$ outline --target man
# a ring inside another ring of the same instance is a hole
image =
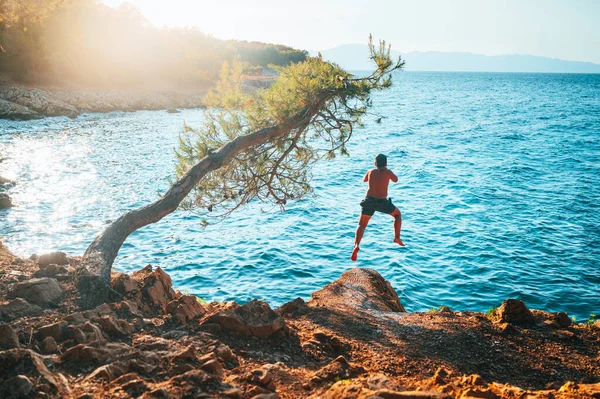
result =
[[[366,198],[361,201],[362,212],[356,232],[354,247],[351,257],[352,261],[356,261],[360,243],[369,221],[375,211],[383,212],[394,217],[394,242],[404,247],[405,245],[400,238],[401,222],[402,224],[401,213],[397,207],[391,202],[391,198],[387,198],[389,181],[397,182],[398,178],[391,170],[387,169],[387,156],[380,154],[375,157],[375,164],[376,168],[368,171],[365,175],[363,181],[368,183],[368,189],[366,194]]]

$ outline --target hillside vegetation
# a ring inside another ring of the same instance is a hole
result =
[[[123,5],[117,8],[108,7],[97,0],[5,0],[0,3],[0,73],[21,82],[31,84],[60,84],[69,83],[98,87],[130,87],[165,86],[192,89],[204,89],[215,81],[222,63],[236,58],[246,62],[247,74],[261,74],[262,68],[270,64],[283,65],[304,60],[308,53],[285,46],[253,42],[219,40],[196,29],[186,28],[159,28],[150,24],[136,8],[130,5]]]

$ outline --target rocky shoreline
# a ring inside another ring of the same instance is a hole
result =
[[[39,119],[54,116],[66,116],[72,118],[86,112],[101,112],[173,109],[182,108],[202,108],[205,93],[151,92],[127,91],[105,91],[79,90],[26,88],[22,86],[15,86],[0,90],[0,119],[23,120]]]
[[[475,312],[454,312],[448,308],[422,313],[407,313],[391,285],[372,269],[351,269],[316,293],[308,303],[299,298],[276,309],[257,299],[245,304],[206,302],[173,289],[170,277],[159,267],[148,266],[130,275],[116,272],[112,274],[112,286],[123,298],[94,309],[80,308],[72,276],[81,259],[56,253],[20,259],[0,245],[0,398],[65,398],[366,398],[600,398],[600,324],[586,325],[573,324],[567,314],[529,310],[521,301],[509,300],[489,315]]]
[[[28,88],[17,85],[0,85],[0,119],[17,120],[24,120],[41,119],[45,117],[64,116],[75,118],[82,113],[91,112],[102,113],[116,111],[131,112],[141,110],[168,110],[173,113],[178,109],[205,108],[204,99],[206,92],[156,91],[138,91],[77,89],[55,88]],[[245,79],[242,84],[242,89],[247,92],[252,92],[270,86],[275,80],[275,76],[264,76]]]

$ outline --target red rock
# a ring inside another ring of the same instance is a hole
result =
[[[189,371],[171,378],[170,381],[178,384],[187,383],[191,385],[201,389],[203,386],[207,386],[213,382],[214,378],[202,370],[195,369],[190,371]]]
[[[171,359],[172,362],[185,361],[195,360],[197,358],[196,354],[196,350],[194,346],[192,345],[187,346],[187,347],[173,355]]]
[[[109,382],[127,373],[128,371],[128,365],[122,362],[118,361],[113,363],[99,367],[88,376],[85,378],[88,380],[101,380]]]
[[[279,394],[275,392],[271,392],[273,393],[264,393],[253,396],[251,399],[279,399]]]
[[[140,396],[149,389],[145,381],[136,373],[130,373],[122,376],[118,378],[111,382],[108,386],[108,390],[111,390],[116,393],[125,391],[131,397],[135,398]]]
[[[241,399],[244,397],[243,393],[239,388],[231,387],[220,392],[224,397],[228,398],[237,399]]]
[[[339,279],[327,285],[322,289],[313,293],[309,305],[317,307],[326,307],[330,309],[339,309],[341,310],[349,308],[368,309],[382,311],[405,312],[397,294],[389,282],[382,277],[377,271],[367,268],[355,268],[344,272]]]
[[[222,327],[223,329],[235,332],[242,335],[251,335],[250,331],[243,320],[240,315],[230,311],[221,311],[223,312],[218,312],[212,315],[204,321],[203,325],[209,324],[213,323]]]
[[[452,399],[452,396],[438,391],[410,391],[396,392],[383,390],[375,391],[375,396],[385,399]]]
[[[362,367],[355,366],[348,362],[346,358],[342,356],[338,356],[338,357],[315,373],[310,381],[317,383],[328,381],[353,378],[365,372]]]
[[[100,317],[108,315],[114,315],[114,314],[113,310],[109,304],[102,304],[96,308],[88,311],[84,312],[84,317],[90,319],[96,317]]]
[[[185,324],[190,321],[205,314],[207,312],[200,303],[197,297],[192,295],[181,295],[179,298],[168,303],[166,310],[169,314],[173,315],[180,324]]]
[[[225,361],[231,360],[234,356],[229,346],[222,344],[215,348],[214,352],[217,357],[222,360]]]
[[[99,341],[102,342],[106,340],[102,332],[98,326],[87,321],[83,326],[78,327],[74,329],[73,336],[74,340],[79,344],[91,343]]]
[[[200,370],[201,369],[209,374],[222,378],[224,372],[223,368],[221,364],[218,360],[214,359],[211,359],[200,366]]]
[[[255,299],[231,311],[227,311],[219,312],[206,319],[204,323],[212,323],[217,324],[226,329],[244,335],[249,335],[264,339],[270,337],[276,333],[284,331],[285,324],[282,316],[278,313],[272,310],[266,302]]]
[[[128,336],[132,334],[134,330],[133,326],[125,320],[121,320],[111,315],[106,315],[99,318],[94,318],[93,322],[97,322],[99,326],[107,335],[115,337],[121,337]]]
[[[383,389],[391,391],[402,391],[403,389],[400,384],[389,377],[383,374],[375,374],[369,376],[367,380],[367,386],[372,390],[379,390]]]
[[[502,305],[494,311],[492,317],[493,321],[498,323],[502,322],[519,324],[520,323],[526,323],[534,320],[534,316],[522,301],[514,299],[509,299],[502,302]]]
[[[159,388],[152,391],[144,393],[144,394],[141,399],[168,399],[169,397],[167,389],[163,388]]]
[[[125,297],[130,298],[134,297],[139,291],[138,283],[130,276],[124,273],[115,273],[115,275],[111,277],[111,284],[114,289]]]
[[[476,374],[472,374],[467,376],[463,376],[462,380],[461,381],[463,385],[468,386],[486,386],[488,383],[484,381],[482,377]]]
[[[499,397],[492,391],[486,388],[469,388],[464,391],[463,392],[461,396],[462,399],[470,398],[493,399],[495,399]]]
[[[69,389],[68,383],[62,374],[57,373],[55,374],[50,372],[45,365],[41,356],[31,350],[22,348],[16,348],[0,352],[0,376],[4,376],[17,370],[21,373],[27,375],[30,379],[33,376],[40,376],[38,384],[47,384],[49,392],[56,392],[68,397]],[[5,388],[11,388],[2,384],[0,387],[0,393]]]
[[[169,302],[175,299],[175,293],[172,288],[172,282],[170,277],[158,266],[153,272],[150,265],[145,268],[133,274],[132,278],[142,280],[141,292],[142,296],[141,303],[147,306],[149,310],[159,311],[164,313]]]
[[[275,311],[283,315],[300,315],[308,313],[310,309],[302,298],[297,298],[293,300],[284,304]]]
[[[249,382],[263,387],[268,389],[272,391],[275,390],[275,386],[272,380],[272,377],[268,370],[262,368],[258,368],[253,370],[246,374],[244,379]]]
[[[123,317],[129,318],[138,317],[143,317],[143,315],[134,301],[125,300],[116,305],[116,309],[118,314]]]
[[[85,362],[92,362],[102,364],[112,362],[117,360],[122,356],[129,354],[132,352],[131,348],[127,345],[120,343],[96,343],[91,345],[79,344],[70,348],[61,356],[61,360],[66,361]]]
[[[432,382],[437,385],[442,385],[446,384],[446,379],[449,375],[449,372],[445,369],[441,367],[437,369],[432,378]]]
[[[559,328],[567,328],[572,325],[572,321],[567,314],[568,313],[562,312],[558,312],[553,315],[554,322],[556,322]]]

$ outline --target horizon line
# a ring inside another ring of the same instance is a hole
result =
[[[575,62],[591,64],[600,67],[600,63],[596,63],[592,61],[585,61],[559,58],[533,54],[527,53],[508,53],[489,55],[480,53],[476,53],[467,51],[449,51],[427,50],[416,50],[404,52],[400,50],[395,50],[392,46],[392,51],[400,53],[400,55],[414,53],[431,53],[454,54],[465,54],[489,57],[516,56],[528,56],[553,60],[571,62]],[[359,43],[345,43],[327,49],[317,50],[305,50],[309,52],[321,52],[333,50],[339,47],[346,46],[350,46],[357,45],[367,47],[367,44]]]

